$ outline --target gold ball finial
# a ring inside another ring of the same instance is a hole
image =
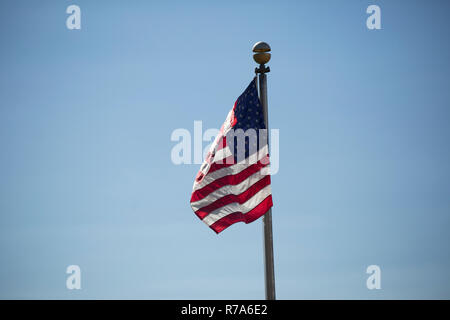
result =
[[[252,50],[256,53],[253,56],[254,59],[258,64],[263,65],[270,61],[271,55],[269,52],[271,49],[269,45],[265,42],[260,41],[260,42],[255,43]]]

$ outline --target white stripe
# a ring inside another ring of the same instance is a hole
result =
[[[255,173],[244,180],[240,183],[236,185],[225,185],[222,187],[213,191],[204,198],[195,202],[191,203],[191,206],[194,212],[203,207],[227,195],[232,194],[237,195],[242,193],[252,186],[254,184],[265,177],[267,175],[261,174],[261,169]]]
[[[225,159],[232,155],[232,153],[229,147],[227,146],[217,151],[213,159],[213,162],[217,162],[221,160]]]
[[[235,202],[215,210],[206,216],[203,220],[208,226],[210,226],[217,221],[222,218],[232,213],[237,212],[241,212],[245,214],[250,211],[258,205],[271,194],[271,185],[268,185],[262,189],[246,202],[242,205]]]
[[[222,168],[211,173],[206,175],[200,182],[194,184],[193,191],[198,190],[209,184],[215,180],[223,177],[229,175],[234,175],[244,170],[250,165],[255,163],[259,161],[268,155],[268,148],[267,144],[257,152],[251,155],[249,158],[245,159],[238,163],[229,167]]]
[[[231,151],[229,147],[225,147],[217,151],[217,152],[212,160],[209,160],[212,162],[208,162],[207,159],[204,161],[200,168],[200,172],[202,172],[205,176],[209,170],[211,163],[218,162],[222,160],[227,158],[232,155]],[[194,181],[194,187],[197,183],[197,181]]]

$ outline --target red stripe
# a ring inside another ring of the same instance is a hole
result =
[[[215,146],[215,151],[218,151],[222,149],[226,146],[226,138],[227,137],[223,136],[219,138],[219,140]]]
[[[219,233],[231,225],[238,222],[244,222],[247,224],[257,219],[266,213],[273,205],[272,200],[272,196],[270,195],[264,199],[260,204],[246,214],[239,212],[232,213],[215,222],[209,227],[214,230],[217,234]]]
[[[221,161],[212,163],[208,172],[209,173],[211,173],[217,170],[235,165],[234,158],[232,154],[231,156],[230,156],[226,158]],[[260,160],[259,161],[263,163],[267,163],[267,165],[270,161],[268,153],[265,157]],[[245,160],[249,161],[249,157]],[[247,163],[249,165],[253,163]]]
[[[240,204],[244,203],[252,197],[258,192],[265,187],[270,184],[270,176],[268,175],[254,184],[245,191],[239,195],[229,194],[204,207],[200,209],[195,212],[197,216],[201,219],[205,217],[210,213],[215,210],[226,205],[236,202]]]
[[[223,168],[232,166],[232,165],[236,164],[233,155],[231,155],[226,158],[217,161],[212,163],[208,172],[209,173],[211,173],[215,171]]]
[[[212,192],[226,185],[236,185],[243,181],[252,175],[259,171],[268,164],[263,162],[264,158],[256,163],[248,167],[242,171],[234,175],[228,175],[221,178],[215,180],[209,184],[200,189],[193,192],[191,198],[191,202],[195,202],[202,199]]]
[[[233,107],[233,113],[231,119],[231,127],[235,127],[234,126],[237,122],[237,120],[235,116],[235,111],[237,104],[237,100],[236,100]]]

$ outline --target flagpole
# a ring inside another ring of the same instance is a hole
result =
[[[266,300],[276,300],[275,289],[274,262],[273,245],[272,220],[272,209],[270,208],[268,212],[263,217],[264,250],[265,287],[265,292]],[[266,42],[257,42],[253,47],[253,52],[256,52],[253,56],[254,60],[259,64],[259,68],[255,68],[255,73],[259,75],[259,97],[263,108],[265,124],[268,136],[269,134],[268,111],[267,86],[267,78],[266,73],[270,72],[270,68],[264,65],[271,59],[271,54],[268,52],[272,50]],[[269,143],[269,137],[267,137],[267,142]]]

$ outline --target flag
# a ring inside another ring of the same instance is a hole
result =
[[[267,131],[265,126],[263,109],[258,96],[255,77],[246,89],[239,97],[234,104],[212,145],[195,179],[190,202],[192,208],[196,215],[214,231],[219,233],[231,225],[238,222],[250,223],[263,215],[272,207],[271,184],[269,170],[269,156],[267,138]]]

